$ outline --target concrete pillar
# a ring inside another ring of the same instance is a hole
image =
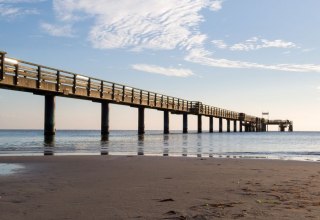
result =
[[[55,135],[55,100],[55,96],[51,95],[45,95],[45,113],[44,118],[45,116],[44,125],[44,135],[48,136],[53,135]]]
[[[234,120],[234,124],[233,129],[234,127],[234,132],[237,132],[237,122],[238,121]]]
[[[102,138],[104,141],[105,137],[105,136],[109,135],[109,103],[107,102],[102,102],[101,105],[101,132]]]
[[[223,132],[223,119],[221,118],[219,118],[219,132]]]
[[[293,132],[293,125],[291,123],[289,126],[289,130],[287,131],[292,132]]]
[[[249,124],[247,123],[245,123],[244,127],[245,125],[245,132],[249,132]]]
[[[188,114],[187,113],[183,113],[183,133],[188,133]]]
[[[164,110],[164,134],[169,134],[169,111],[168,110]]]
[[[227,119],[227,132],[230,132],[230,119]]]
[[[202,115],[198,115],[198,133],[202,133]]]
[[[209,132],[212,133],[213,133],[213,116],[210,116],[209,119]]]
[[[144,120],[145,116],[144,118],[145,108],[143,107],[139,107],[138,110],[138,134],[140,135],[145,133],[145,127]]]
[[[239,123],[239,132],[243,132],[243,121],[240,120]]]
[[[280,131],[283,132],[285,131],[285,126],[281,125],[279,125]]]
[[[260,119],[258,118],[256,118],[256,125],[255,130],[256,132],[260,132],[261,131],[260,124]]]

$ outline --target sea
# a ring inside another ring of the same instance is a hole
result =
[[[292,160],[315,161],[320,161],[320,132],[261,132],[213,133],[204,132],[199,134],[195,131],[191,131],[187,134],[182,134],[181,131],[173,131],[169,134],[163,134],[162,131],[146,131],[145,135],[137,135],[137,131],[111,131],[109,136],[102,139],[99,130],[58,130],[54,139],[44,139],[43,130],[0,130],[0,156],[4,156],[57,155],[125,155],[189,157],[237,158],[269,159]]]

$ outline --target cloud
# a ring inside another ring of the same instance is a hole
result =
[[[205,20],[199,12],[206,7],[214,10],[221,8],[222,1],[212,0],[147,0],[108,0],[110,1],[100,0],[91,1],[85,0],[54,0],[54,7],[58,20],[65,22],[78,22],[85,18],[89,18],[94,20],[94,24],[91,29],[88,37],[94,48],[105,49],[125,48],[132,50],[141,50],[145,49],[160,50],[172,50],[177,48],[187,50],[196,45],[201,44],[206,36],[200,33],[199,28],[199,24]]]
[[[293,72],[315,72],[320,73],[320,65],[310,64],[281,64],[269,65],[261,64],[250,62],[223,59],[214,58],[211,53],[208,52],[203,49],[192,49],[189,53],[185,58],[185,60],[191,62],[206,66],[225,68],[252,69],[262,69],[273,70]]]
[[[150,73],[155,74],[159,74],[167,76],[182,77],[188,77],[194,75],[194,74],[191,70],[187,69],[186,69],[166,68],[154,65],[140,64],[134,64],[136,65],[132,65],[132,68],[136,70]]]
[[[48,1],[46,0],[0,0],[0,3],[14,4],[21,3],[38,3]]]
[[[63,26],[59,25],[55,25],[43,22],[43,23],[40,24],[40,27],[46,32],[50,35],[52,36],[67,37],[74,37],[73,30],[71,25],[65,25]]]
[[[217,1],[213,1],[210,6],[210,9],[213,11],[218,11],[222,9],[222,5],[223,1],[221,0],[215,0]]]
[[[44,1],[46,0],[0,0],[0,16],[3,17],[11,19],[19,16],[40,14],[39,13],[39,11],[35,8],[31,8],[27,6],[24,5],[26,4],[35,3],[39,3]]]
[[[222,40],[213,40],[212,42],[214,46],[215,46],[220,49],[224,49],[228,48],[228,45]]]
[[[295,43],[286,41],[281,39],[273,40],[262,39],[258,37],[253,37],[243,42],[237,43],[232,45],[228,45],[222,40],[214,40],[212,41],[213,45],[220,49],[228,49],[232,51],[248,51],[257,50],[265,48],[280,48],[285,49],[298,48],[298,47]]]

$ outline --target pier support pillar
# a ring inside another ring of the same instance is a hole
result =
[[[210,116],[209,119],[209,132],[212,133],[213,133],[213,116]]]
[[[202,133],[202,115],[198,115],[198,133]]]
[[[240,120],[239,123],[239,132],[243,132],[243,121]]]
[[[109,103],[107,102],[102,102],[101,105],[101,134],[103,140],[104,138],[104,137],[109,135]]]
[[[260,132],[261,130],[261,122],[259,118],[256,118],[256,128],[255,126],[256,129],[255,130],[256,132]]]
[[[287,131],[292,132],[293,132],[293,125],[291,123],[289,126],[289,130]]]
[[[164,112],[164,134],[169,134],[169,112],[170,111],[166,110]]]
[[[143,107],[139,107],[138,110],[138,134],[141,135],[145,133],[145,126],[144,122],[145,116],[144,118],[145,114],[144,115],[145,111],[145,108]]]
[[[233,124],[234,132],[237,132],[237,122],[238,121],[234,120],[234,126]]]
[[[230,132],[230,119],[227,119],[227,132]]]
[[[219,118],[219,131],[220,133],[223,132],[223,119],[221,118]]]
[[[45,113],[44,118],[45,116],[44,123],[44,135],[47,136],[51,136],[55,135],[55,100],[55,96],[51,95],[45,95]]]
[[[183,113],[183,133],[188,133],[188,114],[187,113]]]
[[[281,125],[279,125],[280,131],[283,132],[285,131],[285,126]]]
[[[245,132],[249,132],[249,124],[247,123],[245,123],[244,127],[245,125]]]

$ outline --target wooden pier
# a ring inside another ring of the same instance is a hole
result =
[[[292,121],[286,120],[269,120],[259,117],[252,116],[247,114],[207,105],[197,101],[191,101],[123,85],[78,74],[16,59],[7,57],[5,52],[0,52],[0,88],[5,89],[23,91],[45,96],[45,113],[44,134],[48,136],[55,135],[55,97],[58,96],[72,98],[89,100],[101,103],[101,133],[103,137],[109,134],[109,104],[116,104],[125,105],[138,108],[138,134],[144,134],[145,130],[145,120],[144,113],[146,108],[160,110],[164,112],[164,134],[170,133],[169,122],[170,113],[179,114],[183,116],[183,133],[188,133],[188,115],[198,115],[198,132],[202,133],[202,117],[209,117],[209,132],[213,132],[213,118],[219,118],[219,132],[223,132],[223,120],[227,120],[227,132],[231,132],[230,125],[233,120],[233,132],[266,132],[268,125],[278,125],[280,131],[284,131],[288,126],[288,131],[293,131],[293,125]]]

